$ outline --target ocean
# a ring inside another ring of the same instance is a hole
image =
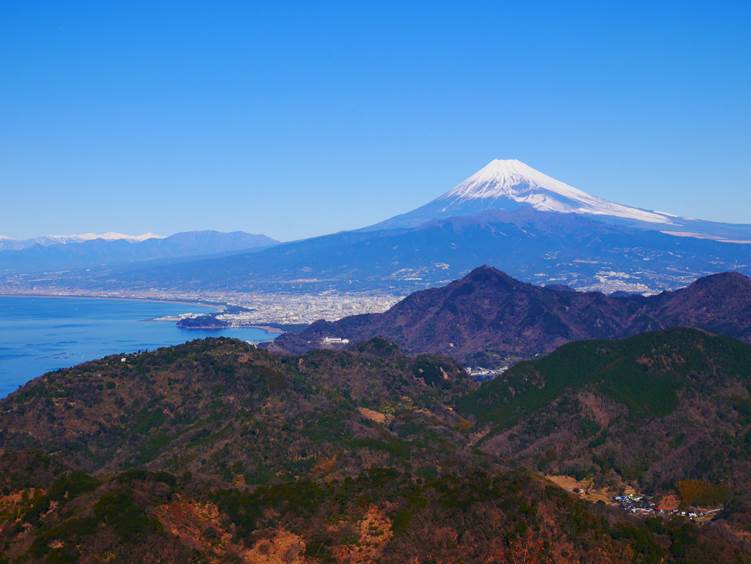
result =
[[[259,342],[273,339],[275,335],[256,328],[233,328],[214,331],[187,330],[179,329],[174,322],[153,320],[158,317],[172,316],[187,312],[200,313],[213,311],[209,306],[163,302],[85,298],[31,297],[0,296],[0,399],[31,379],[49,371],[70,366],[111,354],[150,350],[210,336],[232,337],[248,341]]]

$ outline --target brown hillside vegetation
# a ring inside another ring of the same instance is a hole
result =
[[[486,421],[464,405],[481,392],[451,360],[432,356],[406,357],[387,341],[373,340],[348,351],[315,351],[299,357],[279,357],[238,341],[213,339],[126,357],[111,357],[40,377],[0,402],[0,552],[7,561],[245,562],[498,562],[624,562],[699,561],[710,552],[725,562],[751,558],[743,539],[745,500],[730,490],[727,514],[702,527],[682,520],[640,520],[615,508],[582,500],[519,465],[534,468],[525,457],[498,456],[487,448],[495,434],[473,447]],[[709,475],[679,476],[675,479],[712,479]]]

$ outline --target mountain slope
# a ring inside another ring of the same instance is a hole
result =
[[[273,345],[296,353],[320,346],[323,337],[339,337],[358,342],[378,335],[392,340],[408,351],[442,353],[463,360],[471,360],[474,355],[490,353],[504,357],[527,357],[550,351],[566,342],[587,339],[618,338],[645,331],[678,326],[694,326],[751,342],[751,279],[736,273],[719,274],[702,279],[683,289],[654,296],[611,297],[597,292],[576,292],[536,286],[518,281],[493,268],[479,267],[463,278],[444,287],[418,292],[409,296],[384,313],[353,316],[334,322],[319,321],[300,333],[280,336]]]
[[[0,402],[0,552],[11,561],[71,561],[100,559],[146,562],[175,561],[317,562],[490,561],[559,562],[695,562],[708,553],[723,561],[745,561],[750,554],[731,512],[702,527],[680,520],[639,520],[613,507],[589,504],[526,470],[504,470],[492,457],[472,448],[478,436],[450,406],[468,395],[467,378],[450,360],[431,357],[408,359],[390,343],[376,339],[347,352],[319,351],[295,358],[278,358],[236,340],[212,339],[125,357],[110,357],[40,377]]]
[[[419,433],[407,434],[409,443],[399,436],[400,426],[436,425],[443,428],[432,436],[435,441],[449,441],[458,420],[445,406],[445,399],[470,385],[465,372],[448,360],[429,357],[407,358],[390,344],[375,340],[349,352],[318,351],[295,359],[276,357],[243,342],[224,339],[209,339],[143,354],[109,357],[37,378],[0,402],[0,449],[39,449],[45,452],[65,452],[67,463],[87,471],[124,469],[136,465],[198,474],[211,482],[224,482],[242,474],[247,484],[264,483],[274,477],[347,476],[380,463],[407,464],[413,458],[426,462],[441,455]],[[371,419],[385,418],[388,412],[393,433],[373,425]],[[334,456],[338,460],[324,472],[317,466]],[[40,413],[44,413],[45,425],[39,425]]]
[[[416,480],[390,469],[362,473],[354,479],[320,482],[299,481],[250,489],[235,487],[205,492],[185,477],[136,469],[112,475],[93,476],[78,472],[62,473],[53,482],[36,481],[37,487],[7,487],[9,501],[2,508],[18,525],[0,525],[0,539],[5,557],[26,562],[89,561],[96,555],[131,562],[183,562],[196,561],[268,563],[283,562],[320,563],[432,561],[439,562],[594,562],[700,562],[707,553],[719,561],[742,562],[748,559],[750,552],[732,528],[722,520],[703,527],[679,521],[645,523],[607,507],[597,507],[582,501],[544,480],[524,472],[476,473]]]
[[[668,331],[644,334],[621,341],[592,341],[567,344],[543,359],[519,363],[501,376],[458,400],[459,411],[487,429],[481,443],[482,450],[554,474],[587,475],[615,483],[625,479],[650,492],[673,489],[677,480],[700,479],[719,484],[751,485],[751,345],[689,329],[674,329]]]

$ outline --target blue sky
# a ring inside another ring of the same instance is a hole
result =
[[[88,231],[159,232],[207,228],[261,232],[286,240],[366,225],[426,203],[494,158],[518,158],[549,174],[596,195],[637,206],[716,220],[751,223],[751,43],[749,2],[639,2],[635,1],[581,2],[351,2],[101,2],[5,0],[0,7],[0,234],[17,237]]]

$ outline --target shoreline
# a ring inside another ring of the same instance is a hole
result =
[[[12,285],[0,285],[0,296],[10,298],[37,298],[115,300],[159,304],[182,304],[183,311],[170,314],[177,322],[184,312],[188,318],[203,315],[220,317],[232,325],[245,326],[255,325],[260,326],[278,327],[285,331],[308,325],[322,319],[332,321],[351,315],[382,312],[387,310],[402,298],[393,294],[331,293],[266,293],[244,292],[205,292],[149,289],[131,290],[126,289],[110,291],[91,289],[21,287]]]
[[[280,335],[286,333],[282,328],[263,324],[257,324],[255,325],[246,326],[249,328],[253,328],[261,330],[269,334],[273,334]]]
[[[223,307],[227,307],[229,304],[222,302],[216,302],[200,300],[190,300],[186,298],[153,298],[137,296],[107,296],[92,294],[57,294],[37,292],[23,293],[8,293],[5,291],[0,291],[0,298],[54,298],[67,299],[74,298],[89,299],[108,300],[131,301],[159,303],[179,304],[193,306],[198,306],[216,309]]]
[[[212,309],[207,315],[219,313],[221,308],[230,305],[222,302],[192,301],[181,299],[106,296],[79,294],[62,294],[22,293],[11,294],[0,292],[0,298],[27,298],[90,299],[116,301],[127,301],[172,304],[179,304],[189,306],[198,306]],[[285,329],[264,323],[222,327],[209,327],[179,328],[185,331],[199,330],[203,331],[212,330],[241,329],[256,329],[271,335],[280,335],[286,333]],[[156,318],[152,318],[147,321],[174,323],[173,321]]]

